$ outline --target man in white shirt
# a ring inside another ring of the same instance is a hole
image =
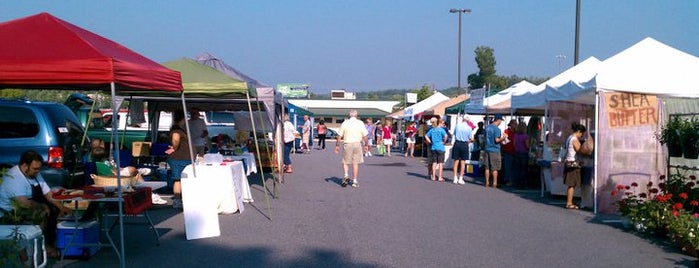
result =
[[[190,114],[189,125],[192,137],[192,145],[195,151],[195,154],[202,155],[206,154],[206,141],[208,138],[208,132],[206,124],[204,120],[200,116],[200,111],[196,108],[190,109]]]
[[[338,132],[337,141],[335,148],[335,154],[339,153],[340,143],[343,142],[343,156],[342,158],[344,174],[341,185],[346,188],[350,178],[348,174],[349,164],[352,164],[353,174],[352,187],[358,188],[358,182],[357,180],[359,168],[359,164],[363,162],[363,153],[369,150],[367,134],[368,133],[363,122],[357,119],[357,110],[350,110],[349,115],[351,117],[343,122]],[[364,146],[361,145],[363,141]]]
[[[34,151],[28,150],[23,153],[20,158],[19,164],[13,167],[3,176],[0,188],[0,214],[2,214],[2,222],[7,222],[10,215],[28,215],[27,211],[33,211],[32,216],[26,217],[18,220],[31,224],[39,224],[46,239],[47,251],[48,255],[54,257],[58,257],[58,252],[55,246],[56,241],[57,219],[60,216],[73,215],[73,211],[66,207],[59,201],[53,199],[51,190],[39,172],[43,163],[43,157]]]

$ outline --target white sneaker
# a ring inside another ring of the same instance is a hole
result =
[[[152,170],[148,168],[139,168],[137,172],[143,176],[147,176],[151,174]]]
[[[457,184],[458,182],[458,177],[454,177],[453,182],[453,184]]]
[[[355,188],[358,188],[358,184],[357,180],[353,180],[352,185],[351,186]]]
[[[152,193],[152,204],[162,205],[167,204],[167,201],[161,198],[158,194]]]
[[[465,185],[465,180],[464,182],[463,177],[459,177],[458,182],[458,184]]]

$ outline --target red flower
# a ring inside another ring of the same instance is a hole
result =
[[[647,185],[647,187],[652,187],[653,184],[652,181],[649,181]]]
[[[672,199],[673,195],[672,193],[669,193],[665,195],[667,199],[668,200]]]
[[[678,215],[679,217],[679,211],[675,210],[673,210],[673,216],[677,217]]]
[[[682,203],[675,203],[673,206],[673,210],[679,210],[683,208],[683,207]]]
[[[616,190],[612,190],[611,193],[612,196],[616,196],[618,193],[618,191]]]
[[[646,198],[647,196],[647,194],[645,193],[640,193],[639,196],[641,198]]]
[[[687,194],[683,192],[684,193],[680,193],[679,196],[681,198],[686,200],[687,198],[688,200],[688,196]]]
[[[665,180],[666,178],[666,176],[665,175],[661,175],[659,178],[659,180]]]
[[[699,206],[699,201],[695,200],[693,200],[689,202],[690,205],[695,207],[698,206]]]
[[[694,213],[693,216],[695,218],[699,218],[699,213]]]
[[[618,185],[617,185],[616,189],[618,190],[622,190],[626,187],[624,185],[620,184]]]
[[[637,187],[639,185],[635,182],[634,182],[630,185],[633,187]]]

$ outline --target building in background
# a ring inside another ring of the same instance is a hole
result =
[[[322,119],[328,127],[334,129],[339,128],[340,124],[348,117],[348,113],[350,109],[356,109],[358,113],[358,117],[363,120],[369,118],[375,121],[380,120],[393,111],[393,107],[400,103],[397,101],[368,101],[346,100],[318,100],[296,99],[289,99],[288,102],[296,106],[307,110],[313,114],[315,123]]]
[[[337,90],[331,90],[331,94],[330,92],[331,98],[333,100],[355,100],[356,98],[356,94],[353,92],[348,92],[344,89],[341,89]]]

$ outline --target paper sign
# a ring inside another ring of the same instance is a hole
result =
[[[652,95],[633,93],[624,93],[615,92],[611,93],[604,93],[606,110],[608,117],[608,128],[631,127],[646,125],[654,126],[658,124],[658,103],[656,95]]]

